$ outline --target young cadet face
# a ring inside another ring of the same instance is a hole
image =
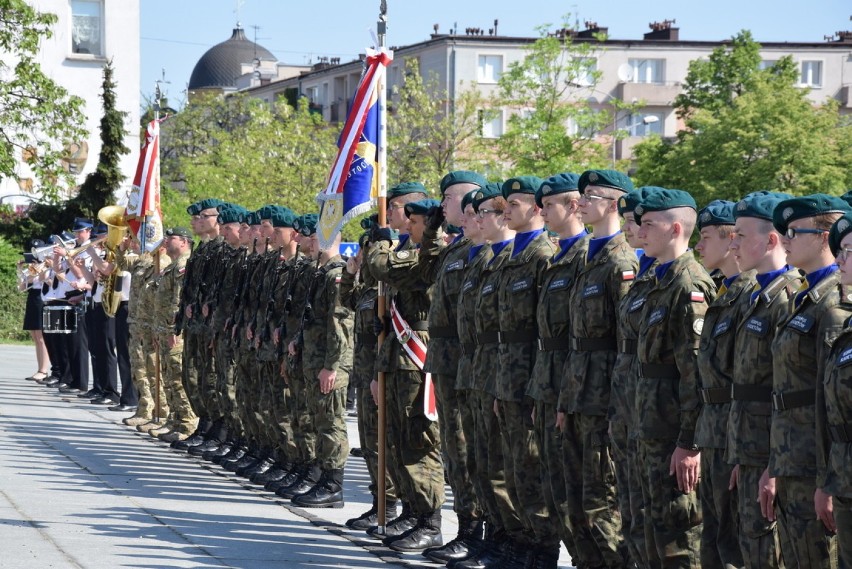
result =
[[[641,219],[641,224],[638,231],[638,237],[641,245],[647,255],[651,257],[659,257],[674,237],[672,230],[674,224],[670,219],[665,211],[661,212],[648,212],[643,215]]]
[[[208,208],[203,210],[196,216],[192,216],[193,223],[191,225],[194,232],[200,235],[208,234],[214,230],[218,222],[218,210],[215,208]]]
[[[493,198],[481,203],[477,215],[477,224],[480,230],[482,239],[493,243],[495,239],[499,240],[499,235],[506,226],[506,222],[504,218],[504,212],[499,209]]]
[[[281,247],[288,248],[292,242],[295,232],[292,228],[286,227],[275,227],[273,231],[273,241],[276,247]]]
[[[845,285],[852,285],[852,234],[847,234],[842,240],[840,244],[840,248],[836,257],[836,263],[839,268],[841,283]]]
[[[463,198],[470,190],[470,184],[456,184],[446,189],[441,204],[447,222],[453,225],[462,226],[463,216],[461,209],[461,202]]]
[[[475,242],[480,238],[481,234],[477,220],[477,215],[472,205],[468,204],[465,208],[463,215],[462,227],[466,236]]]
[[[768,231],[771,231],[771,224],[767,221],[755,218],[741,217],[736,220],[734,237],[731,242],[730,249],[737,261],[741,271],[746,271],[754,269],[758,266],[766,254],[769,246],[769,238]]]
[[[390,200],[387,205],[387,224],[392,229],[403,232],[407,232],[408,220],[404,211],[404,203],[401,203],[400,200]]]
[[[240,223],[240,245],[245,246],[250,246],[252,239],[252,233],[251,226],[245,223]]]
[[[517,231],[527,227],[538,217],[541,215],[540,210],[535,203],[534,196],[527,194],[515,193],[508,196],[504,216],[508,228]]]
[[[636,224],[634,214],[633,212],[626,212],[623,215],[624,224],[623,222],[622,230],[626,238],[629,245],[635,249],[642,248],[642,244],[638,237],[638,232],[639,226]]]
[[[267,219],[261,220],[260,229],[261,236],[264,240],[268,238],[272,241],[274,230],[274,226],[271,220]]]
[[[416,244],[421,244],[426,225],[426,216],[414,214],[409,216],[409,235],[412,242]]]
[[[712,271],[720,268],[729,254],[729,246],[731,242],[730,234],[721,231],[718,226],[709,226],[702,228],[699,234],[700,238],[695,247],[701,258],[701,262],[708,271]]]
[[[592,225],[602,220],[610,212],[616,207],[616,198],[611,195],[612,191],[606,188],[602,188],[595,186],[586,186],[584,193],[580,196],[579,203],[579,211],[584,224],[588,224]]]
[[[570,194],[562,194],[542,197],[542,204],[541,213],[546,225],[549,230],[561,235],[567,226],[571,215],[571,201]]]
[[[220,231],[225,241],[232,247],[238,247],[240,244],[240,224],[235,222],[220,225]]]
[[[787,256],[787,263],[795,267],[799,268],[810,265],[814,257],[817,255],[824,245],[824,241],[827,237],[827,232],[823,233],[798,233],[792,240],[785,235],[782,236],[781,241]],[[814,222],[812,218],[805,218],[792,221],[788,224],[788,228],[797,229],[814,229]]]

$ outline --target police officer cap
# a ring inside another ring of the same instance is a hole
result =
[[[848,234],[852,233],[852,212],[847,212],[833,224],[830,230],[828,242],[832,254],[836,257],[840,250],[840,246],[841,242]]]
[[[579,191],[578,183],[580,176],[574,173],[567,172],[552,176],[544,180],[536,191],[535,196],[536,203],[539,207],[543,207],[543,198],[549,196],[563,194],[572,191]]]
[[[580,177],[578,184],[579,191],[583,193],[586,187],[590,185],[615,189],[624,192],[628,192],[634,189],[634,185],[628,176],[618,171],[612,170],[586,170]]]
[[[429,199],[419,200],[405,204],[404,208],[406,217],[410,217],[412,215],[427,215],[433,207],[440,206],[440,201],[431,198]]]
[[[478,213],[480,205],[486,201],[496,197],[501,197],[501,183],[493,183],[489,182],[482,188],[476,191],[471,202],[474,208]]]
[[[314,213],[306,214],[296,217],[294,221],[293,228],[302,235],[307,237],[316,233],[316,228],[319,218],[318,214]]]
[[[734,212],[735,220],[744,217],[756,218],[769,221],[773,221],[773,213],[775,208],[781,201],[792,198],[790,194],[765,191],[756,191],[748,194],[735,205]]]
[[[270,218],[274,227],[282,227],[293,228],[294,222],[296,218],[296,214],[288,208],[283,206],[276,206],[271,218]]]
[[[693,197],[686,191],[674,189],[659,188],[658,190],[650,193],[634,208],[634,216],[637,224],[641,224],[642,215],[649,212],[665,211],[677,208],[688,207],[697,211],[697,206]]]
[[[645,186],[629,191],[624,195],[619,197],[617,206],[619,214],[623,216],[627,213],[633,213],[635,207],[647,197],[655,192],[664,189],[656,186]]]
[[[165,230],[165,237],[177,236],[182,237],[190,241],[192,241],[193,236],[189,229],[180,226],[176,226]]]
[[[825,194],[814,194],[809,196],[797,197],[779,202],[773,212],[773,225],[777,231],[783,235],[787,231],[789,223],[796,220],[832,213],[845,213],[850,211],[850,206],[841,198]]]
[[[415,193],[429,194],[421,182],[403,182],[391,188],[388,193],[388,200]]]
[[[699,231],[705,227],[724,225],[734,225],[735,222],[734,215],[735,202],[724,200],[714,200],[698,212],[698,227]]]
[[[501,188],[503,197],[508,199],[509,196],[515,193],[534,195],[541,185],[543,180],[536,176],[521,176],[510,178],[503,183]]]
[[[230,207],[220,207],[219,209],[218,224],[241,223],[248,211],[240,206],[230,204]]]
[[[72,231],[79,231],[87,229],[92,229],[93,225],[92,221],[88,219],[82,218],[75,218],[73,224]]]
[[[440,183],[440,190],[442,197],[448,188],[457,184],[474,184],[482,188],[488,181],[481,175],[473,171],[462,170],[449,173],[443,177]]]
[[[107,225],[103,223],[100,223],[96,226],[95,226],[91,234],[96,237],[105,235],[108,233],[108,229]]]
[[[35,238],[31,240],[30,239],[29,246],[30,249],[35,248],[40,248],[45,246],[47,244],[41,239]]]

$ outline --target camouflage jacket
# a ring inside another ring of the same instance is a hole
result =
[[[771,422],[769,468],[770,476],[816,477],[817,472],[815,407],[816,387],[824,376],[830,350],[849,315],[849,307],[841,303],[847,292],[839,283],[839,273],[835,272],[819,282],[807,292],[798,307],[791,306],[791,312],[781,323],[772,342],[773,364],[773,410]]]
[[[676,439],[676,444],[683,448],[694,448],[694,433],[699,411],[697,351],[707,305],[715,299],[715,285],[703,267],[695,259],[692,251],[688,250],[675,259],[663,276],[648,293],[644,305],[638,340],[637,353],[639,365],[639,376],[636,392],[636,416],[638,420],[638,436],[642,439]]]
[[[178,313],[186,268],[186,264],[190,254],[188,252],[179,257],[161,271],[157,283],[156,299],[154,311],[154,331],[161,335],[168,335],[177,334],[175,327],[175,320]]]
[[[431,229],[427,229],[419,256],[419,263],[424,281],[433,285],[432,298],[428,317],[430,342],[424,370],[433,373],[456,377],[461,350],[458,337],[457,320],[458,297],[463,284],[464,272],[471,243],[467,238],[460,237],[447,246],[443,246],[443,239]]]
[[[377,282],[372,276],[366,266],[362,266],[356,283],[356,275],[351,275],[344,269],[340,286],[341,303],[354,311],[354,325],[353,332],[354,340],[353,369],[350,378],[350,384],[358,388],[367,388],[375,377],[375,365],[377,354],[377,337],[375,331],[376,315],[376,305],[378,294]]]
[[[512,243],[508,243],[502,250],[483,265],[478,277],[478,288],[469,293],[476,297],[475,313],[473,322],[476,336],[476,346],[472,363],[474,383],[472,388],[497,397],[497,387],[496,376],[500,364],[498,360],[498,339],[500,305],[498,292],[502,268],[511,257]]]
[[[371,245],[367,253],[366,262],[371,273],[380,281],[386,283],[387,287],[385,314],[390,318],[390,303],[394,302],[402,318],[425,344],[429,345],[428,325],[427,321],[431,299],[429,284],[424,281],[418,268],[418,251],[408,239],[400,250],[396,251],[391,243],[384,241]],[[377,371],[392,372],[399,370],[415,371],[419,369],[402,348],[401,344],[390,326],[387,326],[388,332],[379,354]]]
[[[818,382],[816,411],[817,431],[817,485],[831,495],[836,496],[852,497],[852,414],[852,352],[852,321],[847,319],[844,329],[835,341],[827,363],[822,381]],[[847,311],[852,311],[852,307],[847,304],[851,299],[847,297],[844,304]]]
[[[700,341],[698,355],[699,379],[699,392],[702,403],[695,436],[695,443],[702,448],[724,449],[726,445],[727,422],[729,415],[734,369],[736,329],[744,312],[748,307],[751,293],[755,285],[754,270],[738,276],[726,290],[720,289],[720,294],[707,309]]]
[[[220,264],[219,286],[212,287],[216,294],[207,300],[208,310],[213,311],[210,320],[212,331],[218,336],[230,339],[229,332],[225,330],[225,325],[228,320],[232,320],[235,308],[235,301],[244,267],[243,266],[247,253],[246,247],[236,249],[228,247]]]
[[[300,328],[307,301],[309,290],[312,280],[311,276],[317,269],[317,262],[305,256],[301,256],[294,262],[294,266],[291,270],[287,285],[288,291],[284,292],[290,296],[285,298],[283,314],[277,326],[281,329],[281,340],[286,348],[291,341],[295,340]]]
[[[139,308],[139,298],[146,284],[146,274],[153,273],[153,257],[148,253],[138,256],[128,265],[127,269],[131,274],[131,281],[129,294],[128,311],[128,324],[135,324],[145,319],[145,313],[141,312]]]
[[[496,397],[504,401],[523,401],[530,382],[538,349],[537,305],[542,278],[556,249],[545,231],[538,235],[519,253],[506,261],[502,269],[498,286],[499,318],[499,366],[497,372]]]
[[[526,393],[532,399],[556,405],[558,399],[563,367],[569,351],[570,317],[572,313],[569,297],[576,273],[582,265],[588,250],[589,237],[585,236],[574,243],[564,256],[555,261],[551,261],[542,276],[536,310],[536,320],[539,339],[538,349],[532,374]]]
[[[203,241],[193,250],[187,263],[183,291],[181,296],[178,322],[186,329],[191,332],[201,332],[206,326],[201,311],[201,301],[206,291],[215,286],[214,282],[217,277],[213,273],[213,268],[216,263],[220,250],[225,244],[222,236],[211,240]],[[192,314],[192,319],[185,320],[184,313],[187,306],[191,306]]]
[[[475,321],[478,296],[480,273],[483,267],[492,258],[493,252],[489,245],[472,246],[470,253],[476,251],[464,270],[462,287],[457,300],[458,304],[457,313],[457,327],[462,355],[459,357],[456,379],[456,390],[472,390],[476,384],[472,366],[474,353],[476,349],[476,334]]]
[[[789,304],[801,282],[798,271],[792,269],[776,277],[747,306],[736,331],[733,370],[734,385],[727,427],[726,460],[731,464],[765,467],[768,463],[771,414],[772,368],[773,353],[772,344],[777,326],[788,316]]]
[[[573,308],[570,323],[571,350],[566,360],[557,409],[570,413],[604,416],[608,414],[613,369],[618,352],[618,341],[617,310],[621,300],[626,294],[638,270],[638,259],[634,249],[629,246],[623,233],[618,232],[589,262],[584,257],[571,288],[568,306]]]
[[[160,269],[157,273],[153,257],[151,258],[152,262],[145,270],[142,276],[139,280],[140,287],[138,292],[134,310],[136,316],[134,316],[134,326],[138,326],[145,333],[156,333],[155,329],[155,311],[157,304],[157,292],[161,273],[172,263],[171,259],[162,252],[160,255]]]
[[[352,371],[353,345],[353,311],[341,302],[340,285],[345,263],[340,255],[336,255],[316,270],[312,277],[312,282],[308,299],[310,309],[305,311],[304,320],[302,327],[302,362],[304,368],[313,370],[326,369],[338,372],[338,382],[344,380],[342,384],[335,383],[335,389],[348,382],[348,374]]]

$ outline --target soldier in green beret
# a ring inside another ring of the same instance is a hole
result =
[[[644,304],[638,340],[639,377],[636,392],[636,410],[638,421],[639,455],[644,471],[641,479],[646,510],[646,548],[650,564],[685,568],[700,567],[701,510],[697,493],[700,459],[694,436],[700,405],[698,398],[698,373],[696,353],[708,304],[715,299],[715,285],[689,249],[689,239],[696,226],[696,203],[688,193],[680,190],[661,189],[645,198],[633,211],[640,226],[638,235],[647,254],[657,259],[656,284],[648,293]]]
[[[777,518],[782,536],[782,553],[785,563],[802,567],[835,567],[836,539],[817,517],[814,507],[814,491],[817,487],[817,460],[815,424],[815,389],[824,376],[830,348],[850,314],[849,307],[841,302],[845,296],[828,242],[830,226],[849,210],[848,204],[839,198],[822,194],[780,201],[773,213],[773,224],[782,237],[781,242],[787,254],[787,262],[806,274],[802,289],[794,296],[789,315],[780,323],[772,343],[773,365],[772,413],[768,469],[761,482],[775,477],[775,495],[771,496],[768,485],[761,484],[760,500],[765,516],[771,521]]]

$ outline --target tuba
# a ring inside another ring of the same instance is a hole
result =
[[[115,284],[119,274],[120,256],[119,245],[126,235],[127,223],[125,216],[125,207],[114,205],[105,207],[100,209],[97,216],[100,221],[107,225],[108,231],[104,241],[104,247],[106,251],[106,262],[113,264],[113,271],[103,279],[102,304],[105,314],[109,317],[114,317],[120,305],[122,297],[120,292],[115,292]]]

